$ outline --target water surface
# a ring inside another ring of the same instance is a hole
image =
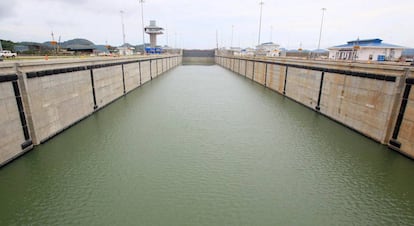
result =
[[[414,162],[284,97],[249,80],[216,66],[181,66],[148,83],[83,121],[0,170],[0,225],[242,225],[414,225]]]

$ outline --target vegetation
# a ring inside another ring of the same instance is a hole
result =
[[[9,40],[1,40],[0,38],[1,44],[4,50],[8,50],[13,52],[14,50],[14,46],[17,44]]]

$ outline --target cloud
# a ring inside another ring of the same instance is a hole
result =
[[[309,1],[301,0],[277,1],[264,0],[261,41],[269,41],[272,35],[272,40],[286,48],[298,48],[300,42],[304,48],[315,49],[317,45],[322,12],[320,8],[324,7],[328,9],[325,14],[321,45],[323,48],[344,43],[359,36],[363,38],[383,38],[385,42],[409,46],[413,46],[414,40],[409,23],[412,19],[411,12],[414,7],[414,1],[402,0],[395,0],[390,5],[388,0],[366,1],[354,0],[342,1],[320,0]],[[0,32],[1,38],[17,41],[28,40],[43,42],[50,39],[52,29],[56,37],[62,36],[62,40],[74,38],[85,38],[97,43],[102,44],[107,42],[112,45],[122,45],[122,35],[120,10],[125,11],[124,17],[126,36],[126,41],[132,44],[138,44],[142,43],[141,16],[140,2],[136,0],[0,0]],[[144,4],[145,25],[152,19],[156,20],[158,25],[169,29],[164,34],[158,38],[160,44],[166,44],[167,38],[170,45],[182,46],[186,48],[212,48],[216,46],[216,30],[218,33],[220,46],[229,46],[231,42],[232,25],[234,25],[233,43],[245,47],[258,45],[259,9],[259,0],[210,0],[206,1],[180,0],[171,1],[165,0],[146,0]],[[271,34],[271,25],[274,29]],[[145,35],[147,42],[149,37]]]
[[[15,15],[16,7],[16,2],[12,0],[1,0],[0,3],[0,20],[7,18],[12,17]]]

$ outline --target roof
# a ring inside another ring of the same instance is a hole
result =
[[[357,40],[348,41],[347,44],[330,47],[329,49],[346,48],[352,48],[355,46],[365,47],[384,48],[393,48],[404,49],[405,47],[397,45],[385,43],[382,43],[382,40],[378,38],[374,38],[376,39],[369,39],[361,40],[357,39]]]

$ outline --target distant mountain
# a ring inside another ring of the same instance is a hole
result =
[[[64,42],[60,44],[63,48],[67,48],[69,46],[77,45],[90,46],[94,46],[96,45],[92,42],[86,39],[77,38],[75,39],[69,40]]]
[[[402,53],[402,56],[406,56],[413,57],[414,55],[414,48],[409,48],[411,49],[404,49]]]
[[[313,53],[329,53],[329,51],[325,49],[316,49],[311,51]]]

